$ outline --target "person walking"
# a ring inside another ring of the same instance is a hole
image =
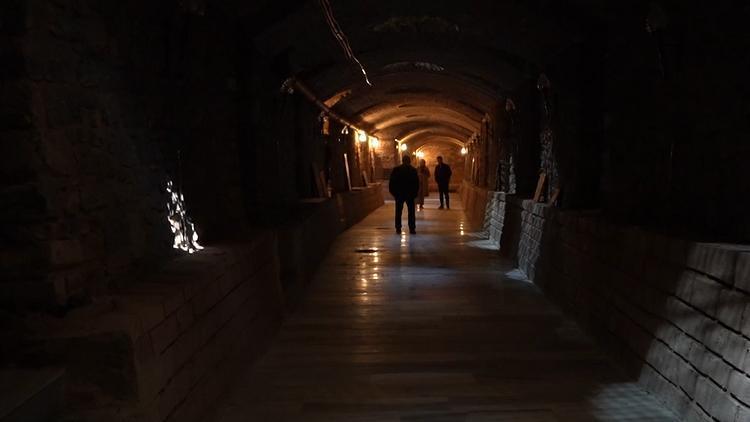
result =
[[[419,205],[419,210],[424,210],[424,198],[429,196],[429,179],[431,176],[430,172],[426,165],[426,161],[424,159],[420,159],[419,166],[417,170],[419,178],[419,190],[416,202],[417,205]]]
[[[402,232],[402,215],[404,203],[407,205],[408,217],[408,226],[411,234],[416,234],[415,199],[419,192],[419,177],[416,169],[411,164],[410,156],[406,155],[402,159],[402,165],[394,168],[391,173],[389,181],[389,191],[395,200],[395,227],[398,234]]]
[[[450,166],[444,163],[442,156],[438,156],[437,159],[438,163],[434,171],[434,176],[438,186],[440,201],[439,210],[444,208],[450,209],[449,186],[450,180],[452,173]]]

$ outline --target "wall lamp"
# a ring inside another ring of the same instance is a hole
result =
[[[466,147],[462,147],[460,151],[461,155],[466,155],[468,153],[468,149]]]

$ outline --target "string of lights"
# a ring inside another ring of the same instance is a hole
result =
[[[344,51],[347,58],[358,65],[368,86],[372,86],[365,69],[363,65],[355,55],[347,38],[334,16],[329,0],[318,0],[323,10],[326,21],[334,37]]]

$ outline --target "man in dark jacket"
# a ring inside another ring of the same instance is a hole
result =
[[[395,215],[395,224],[396,232],[400,234],[402,225],[401,221],[404,203],[406,203],[408,212],[408,225],[411,234],[416,234],[415,209],[415,199],[419,190],[419,179],[416,169],[410,165],[410,157],[406,154],[402,159],[402,165],[394,168],[390,176],[389,185],[389,192],[393,195],[396,204]]]
[[[440,205],[439,210],[444,208],[450,209],[449,188],[450,179],[452,174],[450,166],[443,163],[443,159],[442,155],[437,157],[438,164],[435,168],[434,174],[435,180],[438,186],[440,201]]]

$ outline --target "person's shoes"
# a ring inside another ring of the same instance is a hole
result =
[[[448,210],[450,210],[450,207],[448,206],[445,208]]]
[[[416,230],[412,229],[410,230],[410,234],[416,234]]]
[[[401,234],[402,232],[403,231],[399,228],[397,228],[396,231],[397,234]]]
[[[441,207],[440,205],[438,209],[443,209],[445,208],[441,205]]]

